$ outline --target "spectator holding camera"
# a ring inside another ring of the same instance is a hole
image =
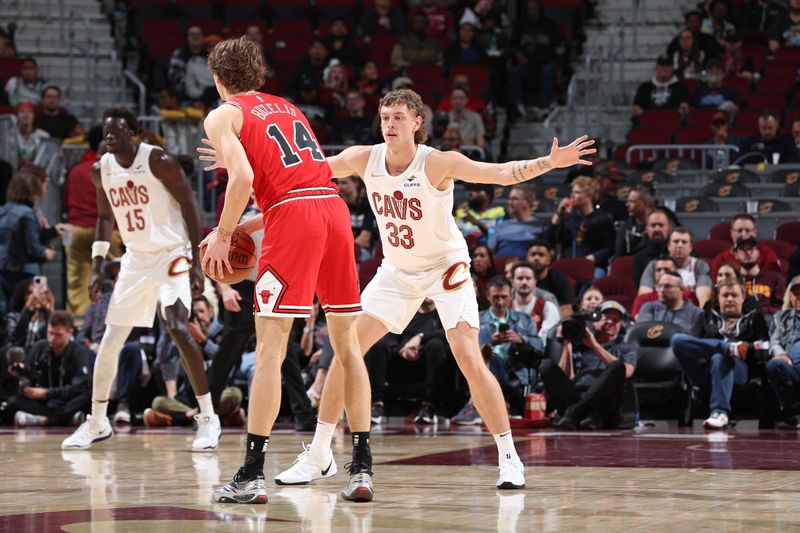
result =
[[[701,388],[711,379],[710,402],[710,417],[703,422],[706,429],[727,429],[731,410],[730,402],[734,384],[746,384],[749,374],[748,363],[755,363],[756,356],[754,344],[769,339],[768,325],[759,310],[744,311],[743,307],[747,293],[744,285],[734,278],[724,278],[717,285],[717,308],[708,305],[704,314],[702,331],[700,337],[684,334],[677,334],[671,340],[672,350],[692,384]]]
[[[683,298],[684,285],[682,277],[676,271],[670,271],[663,274],[656,286],[657,301],[645,303],[638,314],[637,321],[643,322],[647,321],[668,322],[674,323],[693,336],[701,336],[703,320],[703,310]]]
[[[48,321],[54,310],[54,295],[47,285],[47,279],[41,276],[35,276],[30,284],[30,289],[25,300],[25,305],[20,312],[15,323],[12,324],[10,339],[12,345],[29,349],[37,342],[46,338]]]
[[[20,378],[20,393],[9,401],[9,412],[14,414],[14,423],[19,426],[70,425],[77,421],[75,415],[88,409],[91,397],[89,366],[93,356],[87,348],[71,340],[74,328],[72,318],[66,311],[54,311],[50,317],[47,327],[47,339],[36,342],[28,352],[24,363],[18,363],[8,372]]]
[[[548,408],[555,408],[561,416],[555,426],[565,429],[613,427],[618,426],[626,379],[632,378],[637,360],[634,346],[624,341],[620,334],[623,323],[628,317],[624,307],[616,301],[608,300],[599,305],[600,319],[594,324],[594,333],[586,325],[585,319],[573,318],[564,321],[558,329],[563,343],[560,359],[557,363],[549,359],[542,362],[540,371],[548,401]]]
[[[772,334],[770,338],[770,354],[772,358],[767,362],[765,370],[767,378],[779,401],[780,409],[780,415],[777,425],[778,429],[788,429],[795,430],[800,429],[800,422],[792,411],[795,407],[797,397],[795,389],[800,380],[800,312],[800,276],[795,276],[791,281],[785,296],[782,310],[774,316]]]
[[[546,339],[551,329],[556,326],[561,318],[558,306],[552,302],[536,296],[535,291],[537,282],[533,267],[529,262],[518,262],[511,270],[511,281],[513,289],[513,298],[511,304],[513,310],[529,314],[533,319],[540,338]]]
[[[516,311],[511,308],[512,292],[511,284],[505,276],[497,275],[490,280],[488,286],[488,297],[491,307],[480,314],[479,342],[490,370],[498,380],[506,398],[512,406],[512,412],[521,410],[523,401],[521,386],[529,385],[529,369],[534,365],[534,361],[543,350],[543,343],[537,332],[533,317],[527,312]],[[470,399],[453,420],[456,424],[480,424],[481,420]]]

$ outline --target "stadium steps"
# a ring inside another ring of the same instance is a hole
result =
[[[76,49],[72,52],[72,78],[70,87],[70,65],[69,52],[61,37],[60,23],[62,19],[58,0],[5,0],[0,3],[0,20],[14,20],[17,24],[15,41],[20,57],[31,56],[37,60],[41,77],[48,83],[55,84],[62,88],[66,106],[83,121],[87,123],[97,119],[102,108],[119,103],[118,94],[106,82],[95,83],[95,78],[87,69],[86,56],[90,41],[97,43],[97,49],[102,53],[114,49],[114,42],[108,17],[102,13],[99,0],[63,0],[65,19],[72,14],[73,20],[72,27]],[[110,80],[114,71],[114,65],[109,57],[97,59],[93,65],[95,76],[103,80]],[[132,102],[132,90],[126,89],[124,95],[125,102]],[[65,23],[64,40],[69,41],[69,26]],[[121,71],[121,61],[117,61],[116,70]],[[97,91],[97,106],[94,105],[94,95]]]

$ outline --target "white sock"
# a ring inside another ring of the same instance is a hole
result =
[[[336,424],[327,423],[320,420],[319,419],[317,425],[313,439],[309,449],[310,454],[315,458],[323,459],[327,457],[327,453],[331,446],[331,442],[336,428]]]
[[[201,415],[205,417],[210,417],[214,415],[213,405],[210,393],[203,394],[205,395],[196,396],[200,409]]]
[[[92,418],[96,420],[98,423],[107,417],[108,400],[104,401],[92,400]]]
[[[515,448],[511,432],[510,430],[504,433],[493,435],[498,449],[498,460],[500,464],[508,460],[515,460],[520,461]]]

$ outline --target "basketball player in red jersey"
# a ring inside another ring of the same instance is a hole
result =
[[[344,370],[344,402],[352,432],[353,452],[349,483],[342,491],[343,498],[354,501],[372,501],[372,460],[369,445],[370,411],[370,388],[356,333],[356,317],[361,311],[349,211],[332,180],[332,172],[302,111],[284,99],[255,91],[262,85],[264,69],[262,52],[256,44],[244,37],[217,43],[207,61],[224,104],[209,114],[204,124],[207,135],[226,162],[228,170],[227,196],[218,227],[207,239],[208,245],[202,268],[214,278],[231,269],[227,259],[231,236],[253,190],[263,215],[264,234],[255,291],[256,335],[256,370],[251,391],[245,462],[231,482],[213,491],[214,501],[232,503],[263,503],[267,502],[263,466],[270,431],[280,409],[281,367],[293,318],[310,316],[315,291],[327,317],[331,343]]]

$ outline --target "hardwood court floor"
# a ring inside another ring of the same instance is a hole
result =
[[[340,531],[461,531],[465,532],[614,531],[800,531],[800,440],[795,433],[749,430],[716,433],[664,430],[563,433],[550,430],[516,431],[519,454],[528,468],[525,491],[495,491],[496,453],[492,436],[475,428],[452,431],[447,427],[417,429],[412,426],[392,425],[373,431],[376,497],[372,504],[352,504],[337,497],[344,480],[350,437],[338,432],[333,443],[340,473],[334,478],[305,487],[276,487],[270,478],[294,461],[302,440],[309,441],[312,435],[276,430],[269,447],[265,472],[268,478],[269,504],[263,507],[211,504],[210,488],[229,479],[241,463],[244,433],[226,431],[217,453],[190,453],[192,434],[188,429],[149,430],[133,429],[87,451],[60,451],[60,442],[68,431],[0,428],[0,532],[138,532],[307,531],[317,533]]]

